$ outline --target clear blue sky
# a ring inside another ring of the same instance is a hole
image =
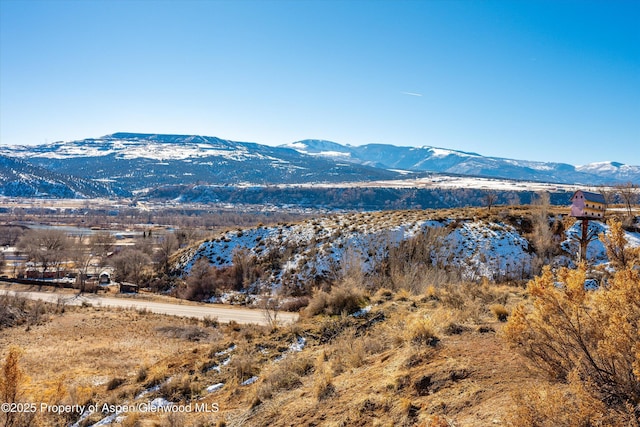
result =
[[[275,145],[308,138],[326,139],[347,144],[385,143],[414,146],[431,145],[502,157],[583,164],[607,159],[640,166],[640,1],[506,1],[347,1],[254,1],[0,0],[0,144],[30,144],[95,137],[119,131],[154,133],[198,134]]]

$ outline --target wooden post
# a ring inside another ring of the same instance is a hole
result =
[[[585,261],[586,263],[587,257],[587,247],[590,240],[591,240],[588,231],[588,224],[589,220],[583,217],[581,225],[582,225],[581,230],[582,231],[580,241],[580,261]]]

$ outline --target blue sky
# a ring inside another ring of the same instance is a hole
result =
[[[640,166],[640,1],[626,1],[462,1],[444,0],[422,1],[252,1],[0,0],[0,144],[31,144],[96,137],[119,131],[154,133],[201,134],[235,140],[277,145],[308,138],[326,139],[346,144],[384,143],[414,146],[431,145],[501,157],[582,164],[607,159]]]

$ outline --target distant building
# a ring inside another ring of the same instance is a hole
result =
[[[104,271],[100,273],[98,281],[100,285],[109,285],[111,281],[109,272]]]
[[[603,219],[606,208],[606,202],[602,194],[578,190],[577,190],[573,195],[571,199],[572,204],[570,216],[585,219]]]
[[[138,293],[139,288],[138,285],[132,283],[128,283],[122,282],[124,283],[120,283],[119,289],[120,293]]]

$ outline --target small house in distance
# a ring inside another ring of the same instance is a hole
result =
[[[99,285],[108,285],[111,283],[110,276],[109,272],[105,271],[104,271],[100,273],[98,281]]]
[[[577,218],[586,219],[603,219],[606,208],[606,202],[602,194],[578,190],[573,195],[570,202],[572,202],[570,215]]]

